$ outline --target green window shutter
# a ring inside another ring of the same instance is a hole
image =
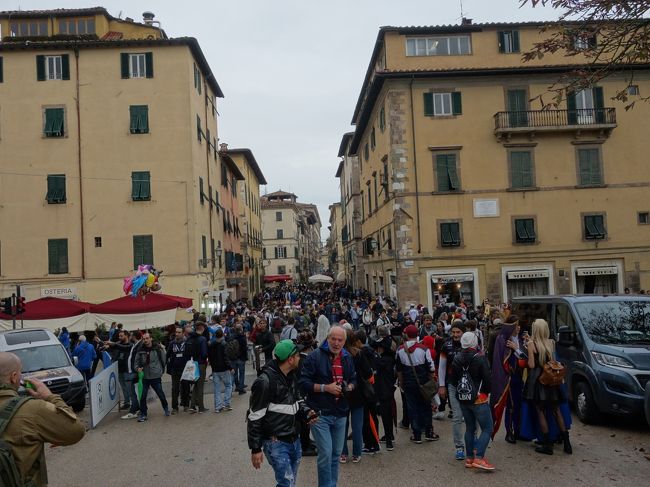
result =
[[[532,219],[527,219],[525,220],[525,224],[526,232],[530,240],[533,242],[536,240],[536,235],[534,225],[534,219],[530,218]]]
[[[460,244],[460,239],[459,224],[457,223],[451,223],[449,224],[452,241],[452,245],[457,246],[461,245]]]
[[[48,274],[54,274],[58,273],[58,246],[55,240],[48,240]]]
[[[385,122],[386,124],[385,115],[385,108],[383,105],[380,111],[379,121],[380,129],[383,132],[385,129]],[[2,81],[1,76],[1,57],[0,60],[0,82]]]
[[[45,109],[45,123],[44,134],[48,137],[60,137],[64,135],[64,129],[63,125],[64,119],[64,108],[51,108],[49,109]]]
[[[460,188],[459,180],[457,172],[456,162],[456,158],[455,154],[447,154],[447,171],[449,182],[449,190],[459,190]]]
[[[3,57],[0,57],[0,83],[4,82],[3,81]]]
[[[517,242],[524,242],[528,240],[528,235],[526,229],[525,220],[521,219],[517,219],[519,220],[515,220],[516,235],[517,239],[516,237]]]
[[[37,55],[36,58],[37,77],[37,81],[45,81],[46,79],[45,68],[45,56],[43,55]]]
[[[203,262],[202,263],[202,267],[206,267],[207,251],[207,241],[206,236],[202,235],[202,258]]]
[[[130,108],[130,132],[133,134],[141,134],[149,132],[148,117],[148,105],[131,105]]]
[[[137,235],[133,237],[134,270],[138,268],[138,265],[147,264],[152,265],[154,264],[153,257],[153,237],[150,235]]]
[[[503,31],[498,31],[498,49],[500,53],[505,53],[505,36]]]
[[[68,272],[68,244],[67,239],[50,239],[48,242],[48,274],[63,274]]]
[[[436,154],[436,167],[437,187],[437,191],[442,192],[449,191],[450,187],[447,166],[447,155],[443,154]]]
[[[592,94],[594,103],[596,123],[605,123],[604,97],[603,91],[603,87],[592,87]]]
[[[62,67],[62,80],[70,80],[70,74],[69,55],[64,53],[61,57]]]
[[[47,190],[46,199],[49,204],[66,203],[66,183],[64,174],[58,174],[54,175],[47,175]]]
[[[606,234],[606,231],[604,225],[604,219],[602,215],[594,215],[593,218],[594,225],[596,228],[598,238],[605,238]]]
[[[204,187],[203,178],[201,177],[199,177],[199,182],[200,200],[200,204],[204,205]]]
[[[575,93],[571,92],[567,92],[567,108],[568,112],[567,116],[569,125],[577,125],[576,97]]]
[[[602,215],[592,215],[584,217],[585,229],[585,238],[590,239],[602,239],[606,237],[606,231],[604,227],[604,220]]]
[[[454,115],[458,115],[462,114],[462,103],[461,92],[453,92],[451,93],[452,105],[452,114]]]
[[[585,185],[585,186],[602,184],[602,178],[600,169],[599,154],[599,149],[578,149],[578,156],[580,179],[580,185]]]
[[[427,116],[433,116],[434,114],[434,108],[433,93],[425,93],[423,94],[424,100],[424,115]]]
[[[147,170],[143,172],[132,172],[132,201],[145,201],[151,199],[151,191],[150,174]]]
[[[127,79],[130,77],[129,62],[129,54],[127,53],[122,53],[120,54],[121,66],[121,78],[123,79]]]
[[[202,129],[200,116],[197,113],[196,118],[197,134],[197,138],[200,143],[201,142],[202,136]]]
[[[531,155],[530,151],[513,151],[510,153],[511,161],[511,188],[527,188],[533,186]]]
[[[154,76],[153,57],[153,53],[151,52],[147,52],[146,54],[145,52],[146,73],[146,77],[149,78],[153,78]]]
[[[513,52],[520,52],[520,42],[519,31],[517,30],[513,30],[512,33],[512,42]]]

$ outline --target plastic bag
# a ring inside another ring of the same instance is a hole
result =
[[[181,380],[191,381],[192,382],[196,382],[199,378],[200,371],[199,370],[199,365],[197,361],[190,359],[186,364],[182,373]]]

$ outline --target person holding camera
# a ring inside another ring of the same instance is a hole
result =
[[[275,359],[266,364],[251,388],[250,408],[247,417],[247,428],[248,444],[251,451],[251,461],[254,468],[259,469],[265,455],[275,474],[277,487],[295,487],[301,455],[300,426],[301,420],[311,423],[317,421],[318,417],[315,411],[309,409],[300,398],[295,372],[300,362],[300,347],[291,340],[282,340],[274,348]]]
[[[307,405],[312,409],[319,412],[319,421],[312,426],[311,430],[318,450],[317,463],[319,487],[335,487],[338,481],[339,461],[345,439],[346,420],[350,408],[347,394],[356,388],[357,380],[353,359],[349,352],[344,349],[346,334],[344,328],[332,325],[327,336],[327,340],[308,356],[303,363],[299,384],[306,397]]]

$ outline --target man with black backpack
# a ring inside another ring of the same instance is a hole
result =
[[[491,377],[489,365],[484,354],[478,350],[478,338],[474,332],[468,331],[463,334],[460,340],[462,351],[456,354],[453,360],[449,383],[454,386],[457,399],[459,401],[465,424],[465,446],[466,452],[465,467],[470,468],[475,468],[487,471],[494,471],[495,467],[489,463],[485,457],[485,453],[490,439],[493,425],[489,400],[489,396],[491,388]],[[476,438],[476,425],[477,421],[481,429],[480,435]]]
[[[52,394],[45,384],[35,379],[22,380],[22,365],[20,359],[12,353],[0,352],[0,485],[10,487],[16,486],[35,487],[47,485],[47,472],[44,451],[44,442],[65,446],[74,444],[81,440],[85,433],[85,427],[70,408],[59,395]],[[18,389],[24,381],[28,396],[18,396]]]

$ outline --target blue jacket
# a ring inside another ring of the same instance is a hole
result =
[[[82,371],[91,369],[93,361],[96,357],[96,352],[94,347],[90,343],[86,342],[80,342],[75,348],[72,354],[73,357],[78,357],[78,362],[77,366],[78,370]]]
[[[303,361],[299,383],[300,387],[306,398],[307,405],[321,415],[342,417],[347,416],[349,409],[349,403],[345,396],[338,399],[330,393],[314,393],[314,384],[329,384],[333,381],[331,365],[332,357],[326,340],[320,347],[309,354]],[[344,370],[343,375],[344,381],[357,387],[357,381],[355,369],[352,357],[344,348],[341,352],[342,365]]]

